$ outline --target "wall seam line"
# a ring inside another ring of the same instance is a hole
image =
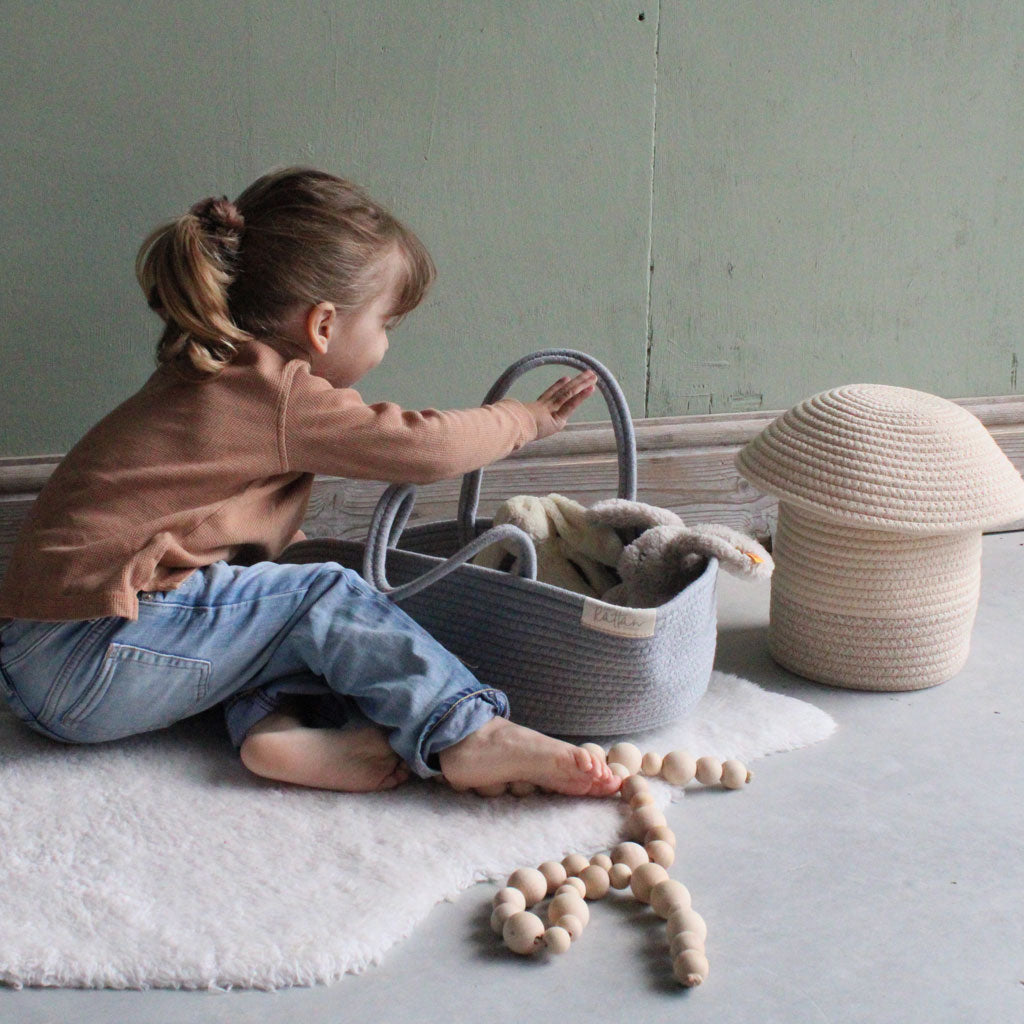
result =
[[[645,418],[650,416],[651,360],[653,341],[652,287],[654,269],[653,252],[654,214],[657,142],[657,94],[660,39],[661,2],[658,0],[656,13],[651,130],[651,153],[648,222],[647,282],[646,295],[646,324],[644,409],[643,414]]]

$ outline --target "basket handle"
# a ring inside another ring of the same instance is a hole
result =
[[[481,550],[500,541],[509,542],[518,548],[518,575],[529,580],[536,580],[537,563],[536,552],[532,539],[521,529],[511,524],[503,524],[485,531],[442,563],[433,567],[421,576],[399,587],[392,588],[387,581],[385,566],[387,549],[395,547],[412,511],[415,499],[415,486],[410,484],[393,484],[387,488],[380,498],[372,516],[365,548],[362,575],[374,587],[393,601],[401,601],[446,576]]]
[[[460,497],[457,527],[460,547],[456,553],[418,578],[394,589],[387,583],[385,562],[388,548],[395,548],[412,511],[416,490],[413,484],[394,483],[384,490],[371,517],[364,554],[362,576],[376,589],[396,602],[409,597],[447,575],[483,549],[503,539],[518,548],[518,576],[535,581],[537,560],[533,541],[525,531],[511,524],[495,526],[477,535],[476,517],[482,473],[479,469],[464,475]],[[489,404],[504,396],[512,382],[520,375],[537,366],[554,363],[581,369],[593,369],[599,378],[597,383],[609,409],[617,446],[619,478],[618,496],[633,501],[636,495],[636,452],[634,431],[626,400],[615,378],[600,362],[583,352],[569,349],[547,349],[522,357],[506,369],[489,391],[483,404]]]
[[[538,351],[521,358],[509,366],[491,387],[482,404],[487,405],[505,396],[512,382],[527,371],[541,365],[554,364],[569,366],[581,370],[592,369],[598,374],[597,384],[609,410],[617,448],[618,464],[618,497],[630,500],[636,499],[637,472],[635,436],[631,417],[625,397],[618,383],[608,369],[592,356],[577,350],[552,348]],[[471,542],[477,535],[476,519],[483,469],[477,469],[464,475],[460,496],[457,522],[459,543],[463,545]]]

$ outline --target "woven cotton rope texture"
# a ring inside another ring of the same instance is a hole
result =
[[[479,881],[503,879],[517,866],[607,848],[621,838],[624,817],[618,800],[546,796],[484,798],[419,779],[380,794],[340,794],[272,783],[247,773],[226,741],[219,710],[161,731],[114,743],[68,747],[30,732],[3,709],[0,715],[0,866],[5,883],[0,892],[0,981],[10,985],[134,988],[267,988],[328,983],[377,963],[437,904]],[[629,737],[645,750],[678,749],[745,761],[824,740],[836,726],[829,716],[805,702],[767,691],[734,676],[717,673],[690,718],[663,730]],[[659,807],[681,794],[664,783],[651,783]],[[723,793],[721,800],[756,798],[756,781],[748,795]]]
[[[907,689],[932,685],[952,677],[965,663],[979,594],[981,532],[918,538],[878,531],[829,531],[829,524],[789,506],[780,517],[773,552],[776,562],[771,593],[769,651],[777,661],[799,674],[853,688],[874,689]]]
[[[415,487],[395,484],[384,492],[373,514],[366,545],[341,539],[313,539],[290,546],[277,560],[300,563],[333,561],[358,570],[467,664],[480,680],[509,694],[514,721],[550,734],[573,737],[609,735],[659,726],[684,716],[702,696],[710,676],[715,652],[717,559],[708,558],[696,579],[658,609],[642,609],[639,619],[651,626],[652,634],[617,635],[588,626],[583,613],[595,606],[614,616],[629,618],[630,611],[536,580],[534,544],[526,533],[509,523],[497,527],[476,516],[481,470],[464,476],[457,519],[403,529],[412,512]],[[574,349],[548,349],[525,356],[505,370],[484,398],[484,405],[503,397],[513,381],[528,370],[551,363],[596,371],[616,439],[620,498],[636,498],[636,448],[628,405],[614,377],[598,360]],[[523,571],[529,579],[466,562],[484,546],[506,537],[516,538],[524,550]]]
[[[976,417],[950,401],[923,392],[881,385],[857,384],[840,387],[809,398],[779,417],[739,453],[738,464],[744,476],[762,490],[785,498],[788,503],[855,525],[899,532],[948,533],[999,526],[1020,516],[1024,504],[1024,482]]]
[[[778,418],[737,454],[737,468],[753,484],[779,498],[779,516],[775,539],[769,641],[771,655],[786,668],[817,681],[858,689],[905,690],[934,685],[952,677],[966,662],[979,593],[982,531],[1024,516],[1024,481],[979,420],[961,407],[940,397],[902,388],[857,383],[812,396]]]

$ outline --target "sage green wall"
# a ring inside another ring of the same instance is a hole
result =
[[[207,194],[234,194],[270,167],[307,162],[356,179],[418,231],[433,253],[441,274],[429,301],[395,332],[388,359],[359,386],[367,400],[389,398],[411,407],[476,404],[500,369],[523,352],[555,344],[586,349],[608,364],[622,381],[635,416],[784,407],[815,391],[857,379],[900,384],[951,396],[1016,393],[1024,307],[1020,289],[1024,172],[1024,10],[1017,3],[878,2],[535,0],[393,0],[389,2],[34,2],[7,0],[0,7],[3,266],[0,275],[0,456],[62,452],[149,375],[158,328],[132,277],[135,250],[148,230]],[[561,371],[536,371],[512,392],[530,398]],[[605,410],[591,398],[576,419],[603,419]]]

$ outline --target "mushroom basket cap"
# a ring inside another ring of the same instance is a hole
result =
[[[1024,517],[1024,480],[977,417],[951,401],[924,392],[886,385],[850,384],[814,395],[781,415],[740,451],[735,459],[739,472],[756,487],[789,503],[850,526],[920,534],[949,533],[989,529]]]

